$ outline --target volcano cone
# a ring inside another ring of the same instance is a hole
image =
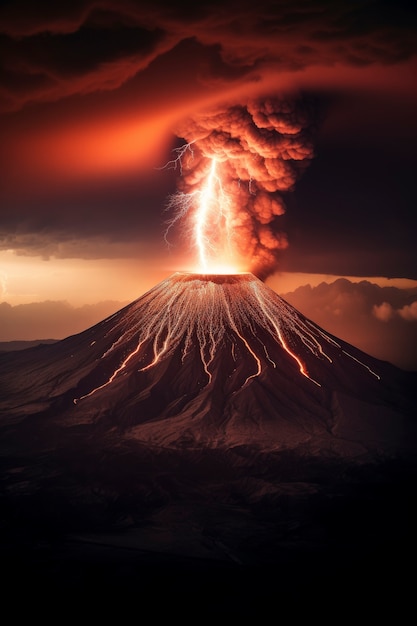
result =
[[[336,452],[345,455],[366,453],[370,448],[392,451],[410,443],[403,424],[412,408],[403,389],[406,375],[389,364],[377,360],[329,334],[302,315],[252,274],[213,275],[177,272],[157,285],[137,300],[93,327],[57,343],[15,354],[11,357],[13,376],[3,367],[2,381],[8,392],[2,408],[8,420],[18,420],[31,414],[59,420],[61,426],[92,423],[124,433],[139,441],[170,447],[201,446],[229,448],[238,445],[255,445],[262,449],[276,450],[306,445],[311,453]]]

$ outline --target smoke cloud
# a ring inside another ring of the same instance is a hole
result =
[[[407,304],[400,308],[395,309],[390,303],[384,302],[379,305],[375,305],[373,308],[373,313],[375,317],[381,321],[387,322],[397,316],[407,321],[413,322],[417,321],[417,300],[409,304]]]
[[[288,246],[286,234],[282,230],[280,220],[285,212],[285,194],[293,190],[296,182],[313,157],[312,127],[313,111],[311,105],[294,100],[277,98],[253,99],[243,105],[220,106],[196,115],[182,123],[175,131],[178,136],[186,140],[188,149],[183,149],[179,158],[171,163],[177,165],[181,157],[181,174],[178,183],[180,193],[191,195],[198,191],[206,178],[211,159],[215,159],[220,165],[223,192],[227,195],[231,217],[229,227],[233,237],[233,246],[237,255],[250,265],[248,269],[263,280],[276,270],[280,252]]]
[[[280,293],[283,298],[295,307],[307,317],[329,332],[379,359],[386,360],[403,369],[417,371],[417,288],[400,288],[389,286],[382,287],[368,281],[352,282],[346,279],[339,279],[330,283],[324,282],[314,287],[307,285],[297,288],[294,292]],[[279,279],[275,282],[279,285]]]

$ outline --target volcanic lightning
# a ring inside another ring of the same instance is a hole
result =
[[[169,221],[164,240],[168,241],[169,231],[175,223],[187,216],[188,224],[183,227],[197,252],[198,262],[195,269],[201,273],[236,273],[245,269],[242,259],[238,260],[237,246],[233,234],[233,212],[231,195],[224,188],[221,175],[221,164],[216,158],[207,159],[205,174],[202,178],[199,188],[190,193],[178,193],[171,197],[168,208],[174,208],[174,217]],[[178,157],[168,164],[180,162],[189,144],[178,150]]]
[[[225,376],[230,394],[236,392],[273,369],[285,376],[300,376],[319,388],[322,368],[316,366],[318,361],[332,366],[334,359],[344,367],[349,360],[379,379],[375,372],[296,311],[260,280],[276,269],[277,252],[286,246],[286,239],[277,228],[277,218],[285,212],[281,193],[291,190],[299,173],[312,156],[312,149],[305,131],[308,121],[303,109],[282,100],[270,99],[225,108],[201,114],[188,121],[180,133],[188,142],[175,149],[176,156],[165,167],[178,168],[181,174],[179,191],[171,196],[166,209],[173,211],[165,235],[167,243],[171,229],[177,226],[192,243],[198,258],[197,273],[178,272],[137,300],[114,329],[115,342],[99,357],[104,362],[98,384],[75,400],[82,400],[119,381],[124,374],[145,375],[171,357],[183,364],[190,358],[198,389],[224,383]]]
[[[216,177],[216,162],[213,158],[208,178],[205,188],[204,187],[196,214],[195,223],[195,237],[202,271],[208,271],[207,247],[209,244],[209,240],[207,236],[208,217],[210,213],[210,208],[214,201],[214,188]]]
[[[249,101],[246,105],[224,106],[200,113],[186,120],[176,131],[178,136],[185,138],[186,143],[174,149],[176,157],[168,162],[165,167],[179,169],[178,191],[169,198],[167,209],[171,214],[165,236],[166,241],[174,226],[178,227],[183,238],[192,244],[199,262],[194,271],[217,273],[248,271],[263,279],[276,270],[278,255],[288,245],[286,236],[280,228],[279,217],[285,213],[284,194],[292,190],[298,177],[311,160],[313,153],[308,128],[310,122],[308,110],[297,103],[276,99]]]

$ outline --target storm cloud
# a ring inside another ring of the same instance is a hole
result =
[[[190,7],[188,3],[100,0],[52,3],[15,0],[0,6],[1,73],[0,98],[1,135],[0,140],[0,250],[16,249],[23,254],[72,256],[77,249],[82,258],[112,257],[117,248],[121,256],[135,258],[135,243],[140,254],[155,246],[154,263],[160,253],[166,198],[177,190],[178,172],[162,170],[178,137],[193,137],[193,123],[204,124],[204,111],[251,115],[253,124],[271,137],[267,110],[250,110],[250,102],[315,102],[321,112],[321,125],[313,147],[306,139],[307,126],[291,136],[291,114],[283,114],[275,135],[291,143],[291,151],[282,159],[283,148],[272,141],[268,154],[260,144],[249,147],[260,155],[256,177],[243,164],[232,174],[243,179],[241,202],[247,202],[248,212],[240,214],[242,230],[256,216],[255,247],[249,250],[259,274],[272,271],[278,258],[280,269],[354,275],[415,276],[415,247],[410,234],[415,231],[415,159],[417,90],[415,80],[417,43],[415,10],[407,3],[378,0],[329,2],[324,0],[205,2]],[[201,154],[209,153],[223,136],[213,128],[201,141]],[[257,194],[245,195],[248,177]],[[232,162],[233,141],[223,155]],[[299,172],[315,156],[305,175]],[[185,174],[184,188],[191,184],[189,173]],[[306,152],[300,157],[299,137]]]
[[[239,81],[243,79],[258,80],[280,73],[300,71],[318,64],[329,67],[341,63],[356,67],[379,63],[397,63],[416,53],[415,31],[416,19],[415,13],[408,3],[375,1],[363,2],[344,1],[331,4],[325,0],[295,1],[261,0],[255,3],[244,0],[226,2],[203,1],[194,6],[187,3],[171,3],[158,1],[98,0],[53,3],[43,2],[34,4],[28,0],[3,3],[0,13],[0,21],[4,51],[2,65],[3,78],[2,99],[4,109],[16,109],[36,101],[51,101],[77,94],[114,90],[144,71],[155,61],[185,42],[196,42],[208,51],[207,60],[199,79],[205,83]],[[182,71],[187,72],[185,62]]]
[[[294,292],[282,294],[284,298],[308,317],[333,334],[361,348],[364,352],[408,370],[417,371],[417,288],[403,289],[392,287],[381,287],[368,281],[353,282],[342,278],[332,282],[324,282],[314,288],[308,285],[297,288]]]

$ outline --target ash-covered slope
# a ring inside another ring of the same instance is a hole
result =
[[[214,275],[175,273],[134,302],[95,326],[55,344],[0,356],[0,418],[2,424],[14,424],[31,416],[69,426],[91,423],[98,424],[105,430],[117,430],[140,441],[170,447],[229,447],[251,444],[263,449],[276,450],[304,446],[313,454],[327,452],[354,455],[372,451],[391,453],[413,444],[414,376],[373,358],[327,333],[303,316],[252,274]]]

